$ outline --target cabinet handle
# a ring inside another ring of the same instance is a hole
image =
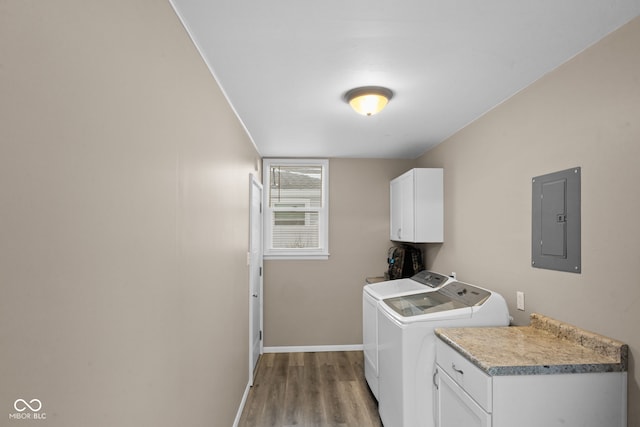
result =
[[[452,369],[456,372],[463,375],[464,374],[463,370],[460,370],[456,368],[455,363],[452,362]]]
[[[433,377],[433,384],[437,390],[439,389],[436,378],[438,374],[438,370],[437,368],[434,372]]]

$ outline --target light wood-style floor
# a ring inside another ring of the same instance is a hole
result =
[[[327,426],[362,427],[382,427],[377,410],[377,403],[370,391],[364,378],[363,363],[363,353],[359,351],[346,352],[282,353],[268,353],[261,356],[257,369],[254,384],[249,393],[239,425],[241,427]]]

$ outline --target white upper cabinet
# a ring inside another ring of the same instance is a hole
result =
[[[443,223],[444,217],[443,194],[444,190],[443,183],[443,168],[416,168],[409,171],[391,181],[390,186],[390,240],[395,241],[416,243],[443,242]]]

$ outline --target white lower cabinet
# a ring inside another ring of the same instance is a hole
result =
[[[434,382],[437,389],[436,396],[436,426],[461,427],[492,427],[492,378],[475,366],[460,354],[440,340],[436,340],[436,370]]]
[[[627,427],[627,372],[567,373],[563,374],[490,376],[441,340],[436,341],[436,371],[434,375],[436,427],[565,427],[570,426],[591,427]]]

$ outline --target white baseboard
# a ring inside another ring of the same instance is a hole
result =
[[[287,346],[265,347],[263,348],[264,353],[281,353],[304,352],[317,352],[340,351],[363,351],[363,344],[356,344],[354,345],[331,345],[309,346]]]
[[[244,393],[233,424],[233,427],[238,427],[239,423],[241,417],[246,403],[250,388],[250,383],[247,384],[247,385]]]

